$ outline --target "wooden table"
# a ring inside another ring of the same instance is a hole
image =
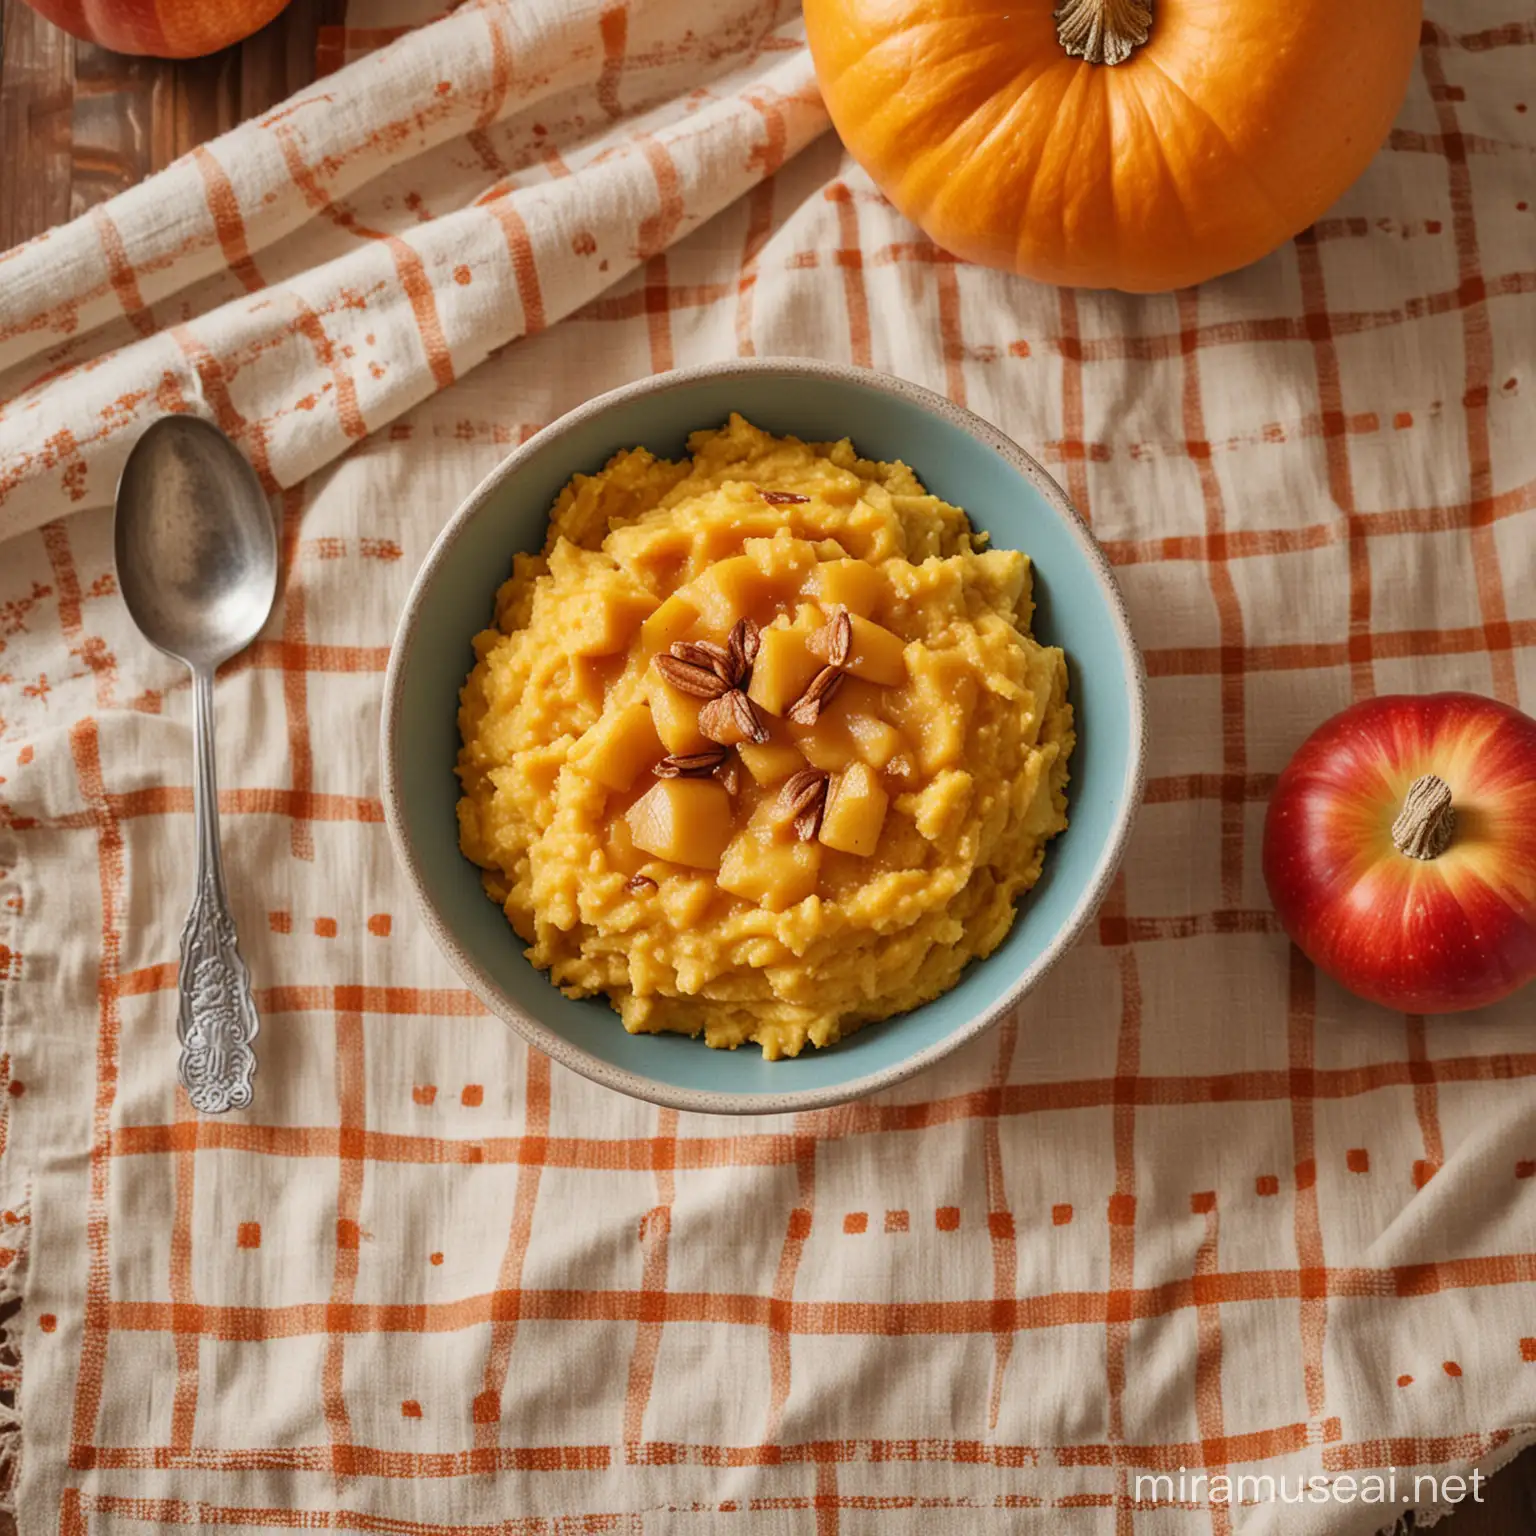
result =
[[[36,15],[20,0],[0,1],[0,251],[77,216],[243,120],[270,107],[313,79],[320,28],[341,25],[345,0],[293,0],[286,11],[250,40],[205,59],[177,62],[123,57],[73,39]],[[1536,1453],[1525,1454],[1487,1490],[1482,1508],[1468,1507],[1436,1529],[1448,1536],[1506,1536],[1536,1529]],[[0,1515],[0,1536],[14,1530],[8,1517]]]
[[[271,24],[245,42],[203,59],[176,62],[124,57],[70,37],[31,11],[22,0],[0,1],[0,251],[81,214],[239,122],[280,101],[313,78],[319,29],[341,23],[345,0],[295,0]]]

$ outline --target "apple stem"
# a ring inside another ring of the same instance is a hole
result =
[[[1400,812],[1390,831],[1396,848],[1408,857],[1429,861],[1443,853],[1453,839],[1456,819],[1450,787],[1438,776],[1431,774],[1418,777],[1410,787]]]

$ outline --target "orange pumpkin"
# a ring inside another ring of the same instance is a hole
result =
[[[1420,0],[1065,0],[1052,11],[1052,0],[803,0],[809,42],[830,115],[846,146],[891,200],[939,245],[963,258],[1058,284],[1151,292],[1191,285],[1261,258],[1319,217],[1358,176],[1384,139],[1403,98],[1420,31]]]
[[[280,12],[289,0],[28,0],[33,9],[75,37],[119,53],[175,59],[195,58],[217,51],[254,34]]]

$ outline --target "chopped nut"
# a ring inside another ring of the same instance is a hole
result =
[[[716,700],[726,693],[731,684],[709,666],[701,666],[678,658],[670,654],[658,654],[652,662],[661,677],[680,692],[699,699]]]
[[[814,768],[806,767],[795,772],[784,782],[780,792],[780,802],[787,816],[798,814],[815,794],[819,784],[825,785],[828,775]]]
[[[807,504],[811,498],[797,493],[778,491],[760,491],[759,493],[764,501],[771,505],[780,505]]]
[[[754,704],[738,689],[732,689],[721,697],[713,699],[700,710],[698,721],[700,731],[709,739],[728,746],[745,740],[760,744],[768,740],[769,733]]]
[[[849,645],[844,659],[839,665],[852,676],[880,686],[897,687],[907,680],[907,670],[904,655],[906,643],[898,634],[859,615],[848,613]],[[833,631],[842,627],[830,621],[810,635],[806,645],[811,652],[831,661],[830,651],[834,642]]]
[[[737,715],[738,722],[743,732],[743,739],[759,745],[769,741],[769,731],[756,706],[744,693],[737,689],[728,696]]]
[[[670,646],[669,653],[672,657],[689,665],[713,671],[727,687],[734,686],[738,675],[735,662],[726,648],[709,641],[677,641]]]
[[[780,802],[785,820],[792,821],[797,837],[802,841],[810,842],[817,836],[828,793],[829,775],[811,767],[798,772],[786,781],[780,792]]]
[[[733,686],[745,688],[750,668],[755,660],[760,647],[761,637],[758,625],[750,619],[743,618],[734,625],[729,635],[727,650]]]
[[[831,700],[841,685],[844,674],[835,666],[829,665],[819,671],[801,695],[788,709],[786,716],[791,722],[804,726],[815,725],[822,707]]]
[[[713,775],[732,797],[736,796],[740,788],[740,779],[739,764],[735,758],[727,756],[723,762],[715,769]]]
[[[832,667],[842,668],[846,665],[852,645],[852,625],[847,609],[840,605],[832,618],[810,638],[809,647],[814,654],[824,654]]]
[[[626,882],[625,889],[633,894],[639,894],[649,890],[658,889],[657,881],[643,874],[636,874]]]
[[[694,753],[669,755],[653,765],[652,772],[657,778],[691,777],[706,777],[716,772],[725,764],[728,755],[724,747]]]
[[[665,662],[693,669],[693,673],[685,674],[658,658],[657,663],[662,675],[675,686],[698,697],[715,698],[731,689],[745,689],[750,680],[750,670],[760,645],[760,632],[756,622],[743,618],[733,626],[725,646],[709,641],[676,641],[671,644]],[[700,692],[704,687],[715,687],[703,679],[712,676],[721,685],[711,693]]]

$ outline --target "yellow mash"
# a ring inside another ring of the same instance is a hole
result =
[[[460,844],[538,966],[571,997],[606,993],[629,1032],[679,1031],[729,1049],[752,1040],[773,1060],[934,999],[1008,934],[1018,897],[1038,880],[1047,841],[1067,825],[1064,787],[1074,736],[1063,653],[1031,638],[1031,567],[1024,553],[986,549],[962,511],[929,494],[904,464],[863,461],[851,445],[773,438],[734,414],[724,429],[694,433],[686,462],[661,461],[642,447],[621,452],[596,476],[577,475],[556,500],[543,554],[516,556],[460,699]]]

